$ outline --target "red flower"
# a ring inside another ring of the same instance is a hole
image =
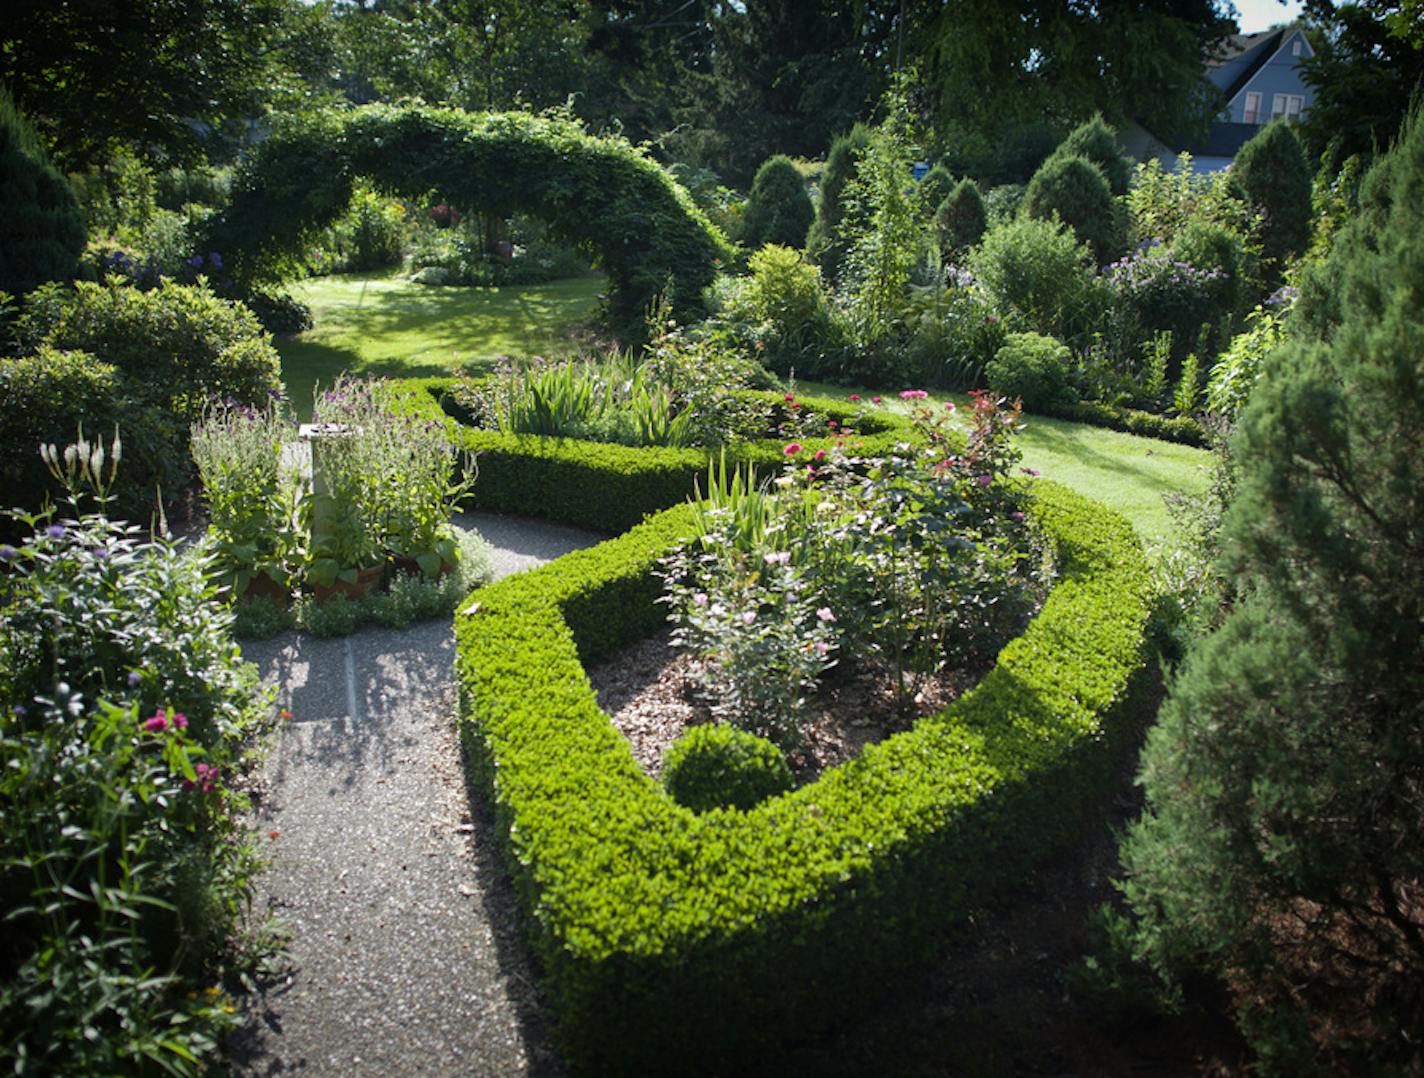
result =
[[[783,451],[786,456],[793,456],[799,453],[803,449],[800,443],[793,442],[786,445]]]

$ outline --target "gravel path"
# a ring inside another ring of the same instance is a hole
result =
[[[498,862],[487,812],[467,795],[454,722],[452,623],[442,618],[400,630],[368,629],[344,639],[323,640],[291,633],[244,647],[291,714],[267,763],[258,823],[271,865],[259,880],[256,912],[277,914],[290,932],[289,969],[250,1004],[247,1026],[234,1043],[235,1070],[240,1074],[445,1075],[561,1075],[518,932],[513,894]],[[532,521],[469,513],[458,522],[478,529],[495,548],[497,575],[518,572],[599,540],[588,533]]]

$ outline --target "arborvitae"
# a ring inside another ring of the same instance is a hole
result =
[[[1267,1069],[1280,1073],[1414,1073],[1424,1061],[1419,1032],[1424,1029],[1424,560],[1424,315],[1418,300],[1424,288],[1424,125],[1415,120],[1364,182],[1361,213],[1340,232],[1327,261],[1308,270],[1290,322],[1291,336],[1267,357],[1232,444],[1240,481],[1223,529],[1223,568],[1239,597],[1220,627],[1191,648],[1144,751],[1141,776],[1148,807],[1122,847],[1141,951],[1159,967],[1194,966],[1218,974],[1235,992],[1241,1023]]]
[[[1121,148],[1114,131],[1102,118],[1100,114],[1095,114],[1093,118],[1074,129],[1064,140],[1054,153],[1068,156],[1081,156],[1099,166],[1108,182],[1112,195],[1123,196],[1127,191],[1131,176],[1131,167]]]
[[[815,219],[806,241],[807,254],[817,262],[829,281],[838,279],[841,264],[845,256],[846,248],[839,235],[840,224],[845,212],[843,198],[845,188],[854,172],[856,155],[870,143],[870,129],[858,123],[845,135],[838,137],[831,146],[820,183],[820,199]]]
[[[1107,181],[1099,167],[1084,157],[1055,153],[1035,173],[1025,193],[1024,211],[1032,217],[1047,219],[1055,214],[1074,231],[1078,238],[1089,245],[1100,265],[1112,261],[1120,252],[1122,241],[1116,206]]]
[[[1270,124],[1241,148],[1232,166],[1232,174],[1245,193],[1248,203],[1262,215],[1264,222],[1261,238],[1262,256],[1267,262],[1268,284],[1278,281],[1289,259],[1302,253],[1310,241],[1312,205],[1312,174],[1301,143],[1293,127],[1284,120]]]
[[[919,183],[920,204],[925,207],[927,215],[934,214],[955,186],[955,180],[952,172],[941,163],[931,168]]]
[[[36,132],[15,106],[8,94],[0,87],[0,214],[0,291],[22,294],[45,282],[71,278],[87,238],[83,214],[65,177],[54,168]]]
[[[958,183],[940,204],[935,216],[935,226],[942,254],[948,262],[977,243],[987,228],[987,211],[983,197],[977,185],[972,179],[966,178]]]
[[[790,159],[783,155],[776,155],[766,160],[757,171],[748,200],[739,237],[740,242],[749,249],[755,250],[768,243],[797,248],[804,246],[815,213],[802,176]]]

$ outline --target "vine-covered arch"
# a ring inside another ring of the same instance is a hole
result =
[[[279,277],[294,263],[312,233],[330,224],[349,205],[355,180],[364,178],[385,192],[414,199],[433,191],[460,208],[506,215],[522,211],[544,220],[559,237],[592,252],[609,276],[611,314],[620,318],[638,315],[658,296],[666,296],[675,317],[686,318],[700,310],[702,290],[713,278],[717,261],[731,253],[727,241],[665,169],[624,139],[591,135],[570,119],[521,113],[477,113],[420,106],[369,106],[347,112],[327,112],[282,123],[242,164],[235,179],[230,205],[208,229],[210,249],[220,251],[238,280],[257,281]]]

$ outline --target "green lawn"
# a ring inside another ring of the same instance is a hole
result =
[[[1017,439],[1023,455],[1022,464],[1123,512],[1147,544],[1170,541],[1175,530],[1162,496],[1173,491],[1202,492],[1207,486],[1211,455],[1203,450],[1053,418],[1025,415],[1024,428]],[[797,392],[842,398],[855,391],[867,400],[877,391],[861,387],[845,388],[825,383],[797,382]],[[931,402],[954,401],[967,416],[968,396],[934,392]],[[893,392],[884,392],[884,406],[904,411],[910,407]]]
[[[389,274],[332,276],[306,280],[291,287],[294,297],[310,306],[315,326],[304,334],[275,342],[282,359],[283,381],[299,415],[309,416],[314,384],[328,385],[343,371],[366,376],[414,377],[447,374],[462,365],[488,363],[501,354],[537,354],[566,344],[572,330],[588,321],[607,282],[601,277],[574,278],[536,286],[489,288],[422,286]]]

